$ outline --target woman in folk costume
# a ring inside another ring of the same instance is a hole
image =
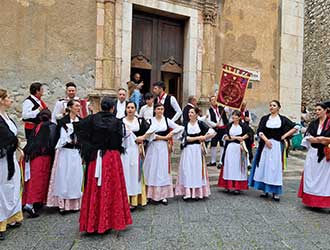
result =
[[[79,122],[80,119],[78,115],[80,112],[80,101],[72,99],[67,104],[68,114],[61,119],[57,121],[57,130],[59,135],[59,139],[56,146],[57,149],[52,171],[49,188],[47,202],[47,207],[59,207],[60,213],[65,213],[65,211],[77,211],[80,209],[82,193],[83,171],[82,161],[79,150],[81,149],[74,131],[73,124],[75,122]]]
[[[24,149],[25,157],[25,181],[22,202],[24,206],[23,210],[29,214],[32,219],[39,216],[35,210],[35,208],[39,208],[46,203],[52,164],[54,156],[54,151],[56,140],[55,138],[56,134],[56,125],[51,122],[51,113],[49,109],[45,109],[40,112],[39,116],[41,122],[35,126],[30,136]]]
[[[174,197],[170,163],[170,150],[168,141],[173,137],[180,137],[184,128],[178,125],[168,118],[164,117],[164,104],[158,103],[154,106],[155,110],[155,116],[150,120],[151,124],[146,134],[138,138],[137,142],[141,142],[148,137],[149,142],[144,163],[144,171],[147,188],[147,198],[151,199],[152,201],[166,205],[168,204],[167,198]],[[174,129],[171,132],[170,129]]]
[[[7,115],[6,110],[10,108],[13,102],[6,90],[0,88],[0,166],[0,240],[5,240],[5,233],[7,226],[16,227],[20,226],[23,219],[21,200],[21,173],[19,165],[16,158],[16,150],[18,146],[17,128],[13,120]]]
[[[142,167],[143,159],[144,155],[143,142],[137,143],[137,137],[143,135],[147,130],[149,126],[147,122],[143,118],[139,118],[135,116],[136,110],[136,103],[129,101],[126,106],[126,116],[122,120],[125,126],[125,136],[122,144],[125,149],[125,151],[121,156],[124,172],[126,183],[127,192],[129,197],[129,201],[131,210],[133,210],[139,205],[143,206],[147,204],[146,190],[143,173]]]
[[[232,122],[228,126],[227,130],[224,136],[225,144],[223,159],[224,167],[221,169],[218,184],[219,187],[223,187],[228,193],[230,190],[234,190],[234,194],[239,194],[241,190],[247,190],[248,188],[247,174],[248,158],[248,151],[246,147],[245,143],[251,135],[251,131],[247,124],[240,121],[241,115],[240,111],[235,110],[232,114]]]
[[[122,121],[116,118],[113,113],[115,105],[115,101],[109,97],[104,97],[101,102],[101,112],[91,115],[77,123],[74,123],[74,128],[82,147],[82,151],[87,167],[87,171],[86,182],[82,202],[80,214],[80,232],[84,231],[90,233],[103,233],[109,229],[124,230],[128,224],[132,224],[132,220],[128,200],[128,195],[126,189],[125,178],[120,154],[124,152],[122,145],[123,136],[125,131]]]
[[[269,193],[273,193],[273,201],[280,201],[279,195],[282,195],[283,176],[282,172],[285,166],[286,140],[288,138],[297,131],[297,126],[290,120],[286,117],[279,114],[281,106],[278,100],[272,100],[269,105],[270,114],[266,115],[261,118],[257,132],[260,139],[259,146],[254,159],[249,180],[249,186],[263,191],[262,198],[269,198]]]
[[[188,112],[189,122],[185,126],[183,141],[181,145],[183,148],[180,160],[179,169],[175,191],[175,195],[183,195],[183,200],[194,199],[202,199],[210,195],[210,188],[205,158],[203,147],[205,148],[204,142],[210,139],[216,135],[216,133],[213,129],[208,127],[204,122],[197,120],[199,109],[191,107]]]
[[[329,145],[330,143],[330,118],[327,118],[327,106],[322,103],[316,105],[316,111],[317,119],[312,121],[309,125],[302,143],[308,150],[304,166],[304,173],[303,173],[299,190],[298,197],[302,198],[302,203],[309,207],[326,208],[330,208],[330,151]]]

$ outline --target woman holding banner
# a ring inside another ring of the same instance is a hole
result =
[[[270,114],[266,115],[261,118],[257,132],[260,139],[259,146],[255,156],[249,180],[249,186],[264,192],[260,197],[264,198],[268,198],[270,193],[272,193],[273,200],[278,202],[281,198],[278,196],[282,194],[283,176],[282,172],[285,166],[286,160],[286,141],[292,134],[296,132],[297,128],[293,122],[286,117],[279,114],[281,106],[278,100],[272,100],[269,105]]]

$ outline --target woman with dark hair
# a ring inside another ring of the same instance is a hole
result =
[[[232,114],[232,122],[228,126],[226,130],[225,134],[223,138],[225,142],[224,152],[222,161],[224,165],[221,169],[218,184],[219,187],[223,187],[228,193],[230,190],[234,190],[234,194],[239,194],[241,190],[247,190],[248,188],[247,174],[248,158],[248,151],[245,144],[251,135],[251,131],[246,123],[241,122],[241,112],[236,110]]]
[[[67,104],[68,114],[59,120],[57,122],[57,132],[59,139],[56,146],[56,153],[51,175],[47,201],[47,207],[58,207],[61,213],[68,211],[77,211],[80,209],[82,193],[83,171],[82,160],[80,154],[80,145],[77,139],[73,126],[73,122],[79,122],[80,118],[79,115],[81,106],[79,101],[72,99]]]
[[[6,112],[12,105],[13,101],[8,94],[6,90],[0,88],[0,166],[0,240],[4,240],[7,226],[16,227],[20,226],[23,219],[21,200],[21,174],[19,165],[16,156],[16,150],[18,146],[17,128],[13,120],[8,116]]]
[[[205,141],[210,139],[216,135],[216,133],[213,129],[208,127],[204,122],[198,120],[199,109],[191,107],[188,112],[188,121],[185,125],[184,134],[182,144],[182,152],[180,160],[179,169],[175,191],[175,195],[183,195],[183,200],[194,199],[202,199],[210,195],[210,188],[205,158],[205,149]]]
[[[56,132],[56,125],[51,122],[51,113],[49,109],[43,109],[39,114],[40,120],[41,122],[34,127],[27,141],[27,145],[24,147],[25,159],[25,181],[23,193],[23,198],[22,202],[24,206],[23,210],[29,214],[31,218],[34,218],[40,216],[36,213],[35,208],[40,208],[47,200],[47,193],[48,189],[52,163],[54,155],[54,150],[56,142],[55,140]]]
[[[330,150],[329,146],[330,142],[330,120],[327,116],[327,105],[320,103],[316,105],[315,111],[317,118],[310,123],[303,139],[302,144],[304,146],[308,149],[304,166],[304,172],[302,176],[299,190],[298,197],[302,198],[302,203],[309,207],[326,208],[330,208]]]
[[[149,142],[144,163],[144,172],[146,180],[147,190],[147,198],[151,199],[152,201],[166,205],[168,204],[167,198],[174,197],[170,163],[170,144],[167,142],[174,136],[178,138],[183,130],[183,127],[178,125],[168,118],[164,117],[164,105],[160,103],[154,104],[155,116],[150,120],[151,124],[149,129],[144,135],[137,138],[137,142],[141,142],[148,138]],[[171,132],[170,129],[174,129]]]
[[[82,202],[80,216],[80,232],[84,231],[90,233],[103,233],[109,229],[124,230],[128,224],[132,224],[132,220],[129,206],[124,174],[120,154],[124,152],[122,145],[122,141],[125,131],[122,121],[116,118],[113,113],[115,102],[111,97],[104,97],[101,102],[101,111],[84,119],[77,123],[74,123],[74,128],[82,147],[82,152],[87,168],[86,182]]]
[[[298,128],[293,122],[286,117],[279,114],[281,106],[278,100],[272,100],[269,105],[270,114],[266,115],[261,118],[257,132],[260,139],[259,146],[254,159],[249,180],[249,186],[263,191],[262,198],[269,198],[269,193],[273,193],[273,201],[280,201],[279,195],[282,195],[283,176],[282,172],[284,168],[287,140],[290,136],[296,132]]]
[[[129,101],[126,106],[126,116],[122,120],[125,126],[126,133],[122,144],[125,149],[125,152],[121,154],[126,183],[127,192],[129,197],[129,202],[132,210],[136,208],[139,205],[143,206],[147,204],[146,191],[144,180],[144,176],[142,166],[143,165],[144,153],[143,142],[137,143],[136,141],[138,136],[143,135],[147,130],[149,126],[147,122],[143,118],[139,118],[135,116],[136,110],[136,103]]]

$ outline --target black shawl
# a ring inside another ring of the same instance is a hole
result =
[[[260,132],[262,132],[268,139],[272,139],[282,142],[281,137],[290,130],[295,127],[295,123],[291,121],[291,120],[284,116],[280,115],[279,116],[281,120],[281,127],[279,128],[268,128],[267,129],[266,124],[271,114],[270,114],[263,116],[260,121],[257,131],[257,133],[258,137]],[[260,139],[259,141],[259,145],[258,150],[260,150],[260,152],[255,159],[257,164],[258,165],[261,156],[261,152],[264,148],[265,144],[264,140]]]
[[[7,180],[10,180],[13,176],[15,172],[14,155],[15,152],[18,146],[18,141],[17,137],[10,129],[8,125],[4,119],[0,116],[0,139],[1,137],[0,144],[0,158],[4,158],[5,157],[7,158],[8,174]],[[12,122],[15,124],[13,121]]]
[[[323,136],[326,137],[330,137],[330,119],[328,118],[327,118],[324,123],[324,125],[320,134],[318,135],[317,133],[319,125],[319,119],[313,120],[309,125],[305,133],[305,136],[309,136],[308,135],[315,137]],[[326,146],[320,143],[314,143],[310,145],[312,146],[312,147],[317,149],[318,162],[321,162],[324,157],[325,157],[324,148]]]
[[[246,135],[250,136],[248,138],[244,140],[246,143],[251,139],[249,138],[253,137],[253,130],[246,124],[247,123],[239,122],[239,124],[242,129],[242,133],[239,135],[236,136],[242,136]],[[239,140],[235,140],[231,141],[226,140],[225,142],[224,151],[222,157],[222,163],[224,163],[224,161],[226,150],[229,144],[232,143],[238,143],[239,145],[240,141]],[[229,131],[233,125],[233,122],[232,122],[227,126],[225,134],[226,135],[230,138]]]

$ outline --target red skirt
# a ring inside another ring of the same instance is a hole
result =
[[[22,200],[23,205],[27,204],[40,203],[46,203],[49,183],[51,171],[51,156],[40,156],[33,159],[30,163],[30,178],[24,185],[23,195]]]
[[[220,174],[218,182],[218,187],[222,187],[231,190],[248,190],[248,182],[247,180],[243,181],[230,180],[226,180],[223,178],[223,174],[224,166],[222,166],[220,173]]]
[[[89,164],[87,176],[87,182],[82,199],[82,203],[80,215],[80,230],[81,232],[85,231],[89,233],[97,232],[98,233],[103,233],[110,229],[121,230],[125,229],[127,225],[132,224],[132,219],[129,204],[122,164],[119,152],[114,150],[107,150],[102,160],[102,181],[101,186],[96,185],[98,180],[95,176],[96,160],[93,161]]]
[[[304,185],[304,174],[303,172],[302,176],[298,193],[298,197],[301,198],[302,198],[302,203],[305,205],[309,207],[324,208],[330,208],[330,196],[320,196],[304,193],[303,189]]]

